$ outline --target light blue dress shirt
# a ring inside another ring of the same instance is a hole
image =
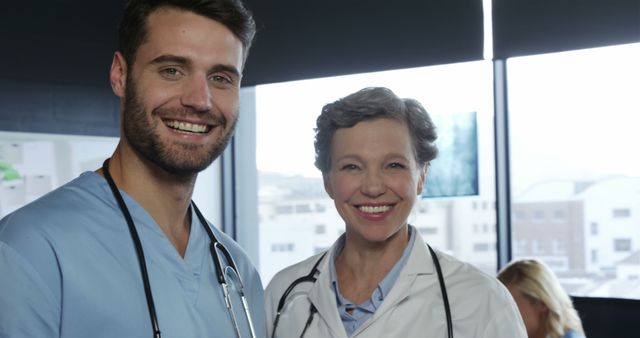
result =
[[[568,329],[562,337],[563,338],[586,338],[586,336],[582,333],[578,331],[572,329]]]
[[[368,300],[361,304],[354,304],[342,295],[338,284],[334,261],[330,261],[330,272],[331,284],[333,287],[338,307],[338,311],[348,336],[350,336],[367,320],[374,314],[376,310],[384,300],[385,296],[389,293],[396,281],[401,271],[408,259],[414,243],[414,231],[413,227],[409,226],[409,241],[401,257],[378,285]],[[337,257],[344,247],[344,235],[338,244],[336,251],[335,257]],[[347,311],[351,309],[351,314]]]
[[[0,337],[152,337],[152,330],[138,260],[126,222],[104,178],[93,172],[86,172],[76,179],[0,220]],[[160,329],[163,337],[231,337],[235,336],[214,270],[209,249],[209,238],[192,210],[191,230],[184,258],[180,255],[148,213],[126,193],[121,192],[134,220],[143,247]],[[226,246],[237,263],[239,272],[242,277],[258,336],[264,336],[263,291],[257,272],[244,252],[236,243],[213,226],[217,239]],[[231,290],[243,337],[249,333],[236,291]]]

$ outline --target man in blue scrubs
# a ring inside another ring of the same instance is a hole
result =
[[[238,0],[129,0],[120,26],[118,51],[114,54],[110,72],[111,87],[121,102],[121,135],[119,145],[103,168],[89,172],[0,220],[0,337],[152,337],[156,324],[163,337],[233,337],[237,334],[217,278],[205,226],[212,228],[214,234],[227,249],[237,265],[237,272],[242,279],[256,336],[265,336],[262,286],[257,272],[244,252],[234,241],[198,217],[191,202],[196,176],[224,150],[233,132],[238,112],[240,83],[244,64],[255,32],[255,25],[250,14]],[[230,292],[240,335],[247,338],[251,331],[236,288],[231,287]],[[143,257],[135,250],[133,231],[139,236]],[[150,295],[145,292],[142,264],[146,267]],[[237,279],[233,272],[227,271],[232,285]],[[106,179],[109,175],[115,185],[112,190]],[[118,195],[125,205],[117,204]]]

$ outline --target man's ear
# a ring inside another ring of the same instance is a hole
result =
[[[122,98],[125,95],[126,89],[127,65],[124,59],[124,56],[119,52],[115,52],[114,54],[110,71],[110,81],[112,89],[117,96]]]
[[[429,166],[429,164],[425,164],[422,168],[419,169],[419,175],[417,190],[417,195],[421,195],[425,184]]]
[[[332,200],[333,198],[333,193],[329,179],[328,174],[324,173],[322,175],[323,178],[323,182],[325,190],[330,197]]]

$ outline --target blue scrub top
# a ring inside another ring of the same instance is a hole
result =
[[[104,178],[94,172],[86,172],[76,179],[0,220],[0,333],[0,337],[29,336],[52,337],[151,337],[152,329],[137,256],[126,222]],[[235,336],[215,273],[209,249],[209,239],[193,210],[191,232],[185,254],[182,258],[149,214],[127,194],[121,191],[135,223],[143,247],[160,329],[163,337],[231,337]],[[242,249],[229,237],[212,227],[216,236],[228,249],[234,258],[243,281],[257,335],[265,336],[263,305],[263,289],[257,272]],[[232,288],[231,293],[243,337],[248,336],[248,327],[236,291]]]

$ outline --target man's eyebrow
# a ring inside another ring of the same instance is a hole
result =
[[[167,62],[181,64],[183,65],[191,63],[190,62],[187,58],[179,56],[168,54],[170,55],[162,55],[155,58],[150,62],[150,64],[169,63]]]
[[[217,64],[210,68],[210,73],[221,72],[225,72],[230,73],[238,77],[242,76],[241,75],[239,71],[236,67],[229,65],[221,64]]]
[[[150,62],[150,64],[170,63],[174,63],[182,65],[188,65],[192,62],[188,58],[180,56],[168,54],[166,55],[162,55],[157,57]],[[222,64],[216,64],[210,68],[209,73],[220,72],[225,72],[230,73],[238,77],[241,77],[240,71],[235,67],[230,65]]]

